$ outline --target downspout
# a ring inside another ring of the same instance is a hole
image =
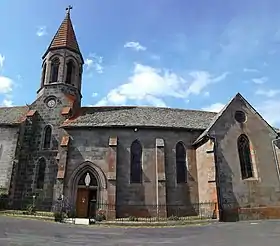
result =
[[[275,141],[279,140],[278,135],[275,140],[274,138],[271,142],[273,151],[273,152],[275,163],[278,177],[279,183],[280,181],[280,173],[279,166],[279,162],[275,147]]]
[[[155,162],[156,166],[155,164],[156,168],[155,166],[156,170],[156,208],[157,220],[159,217],[159,196],[158,187],[159,189],[158,182],[158,149],[156,146],[156,164]]]

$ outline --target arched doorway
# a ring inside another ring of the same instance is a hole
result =
[[[97,179],[93,173],[89,171],[85,171],[80,177],[77,184],[76,206],[76,217],[81,218],[94,218],[96,214],[96,210],[98,198],[100,194],[99,193],[99,185]]]
[[[103,204],[106,204],[108,195],[107,192],[107,182],[106,175],[100,167],[94,163],[89,161],[85,161],[77,166],[68,179],[66,188],[65,195],[69,197],[71,204],[75,207],[76,213],[76,217],[84,218],[87,217],[93,217],[96,212],[96,209]],[[85,179],[88,172],[90,179],[89,185],[87,186]],[[90,201],[93,205],[96,198],[95,206],[95,210],[90,209]]]

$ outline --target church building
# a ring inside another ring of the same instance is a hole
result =
[[[101,205],[110,219],[130,216],[141,217],[153,217],[188,216],[202,213],[201,210],[216,211],[221,220],[229,220],[232,216],[248,219],[258,216],[265,218],[280,218],[280,178],[278,130],[269,125],[241,94],[236,94],[220,113],[170,108],[131,106],[101,106],[81,107],[82,93],[83,56],[77,41],[68,9],[65,17],[42,58],[42,74],[36,98],[30,105],[0,108],[0,192],[8,195],[12,207],[17,208],[34,196],[38,202],[38,209],[50,211],[58,199],[67,199],[75,211],[77,217],[85,218],[94,216]],[[214,206],[204,206],[200,204],[217,204]]]

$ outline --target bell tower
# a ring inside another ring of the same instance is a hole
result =
[[[74,30],[70,16],[70,12],[73,6],[68,6],[66,9],[66,15],[43,56],[41,82],[39,90],[37,92],[37,98],[41,97],[42,95],[51,94],[54,92],[54,88],[59,91],[64,93],[69,94],[74,98],[74,105],[79,107],[81,103],[81,97],[82,99],[81,90],[82,76],[84,60],[79,47]]]
[[[68,133],[61,126],[65,120],[75,116],[79,113],[81,105],[81,86],[83,67],[83,58],[76,37],[70,17],[71,5],[66,10],[66,15],[53,38],[42,58],[42,73],[40,87],[37,93],[37,98],[29,105],[27,105],[29,110],[24,123],[24,130],[20,132],[20,146],[17,150],[19,163],[25,164],[17,166],[17,175],[22,178],[17,178],[14,185],[13,196],[19,199],[23,197],[31,197],[35,194],[42,198],[42,207],[49,207],[63,192],[64,183],[63,183],[67,162],[68,145],[70,140]]]

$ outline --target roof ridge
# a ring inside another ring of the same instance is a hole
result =
[[[209,113],[218,114],[217,112],[209,111],[198,109],[186,109],[180,108],[166,107],[162,107],[144,106],[134,106],[131,105],[127,106],[84,106],[80,108],[85,109],[103,109],[101,108],[108,109],[115,109],[113,108],[120,109],[126,109],[124,108],[131,109],[137,108],[141,109],[145,108],[150,109],[161,109],[165,110],[167,109],[175,111],[191,111],[196,112]]]
[[[12,107],[6,106],[0,106],[0,109],[11,108],[28,108],[28,106],[20,105],[22,106],[10,106]]]

